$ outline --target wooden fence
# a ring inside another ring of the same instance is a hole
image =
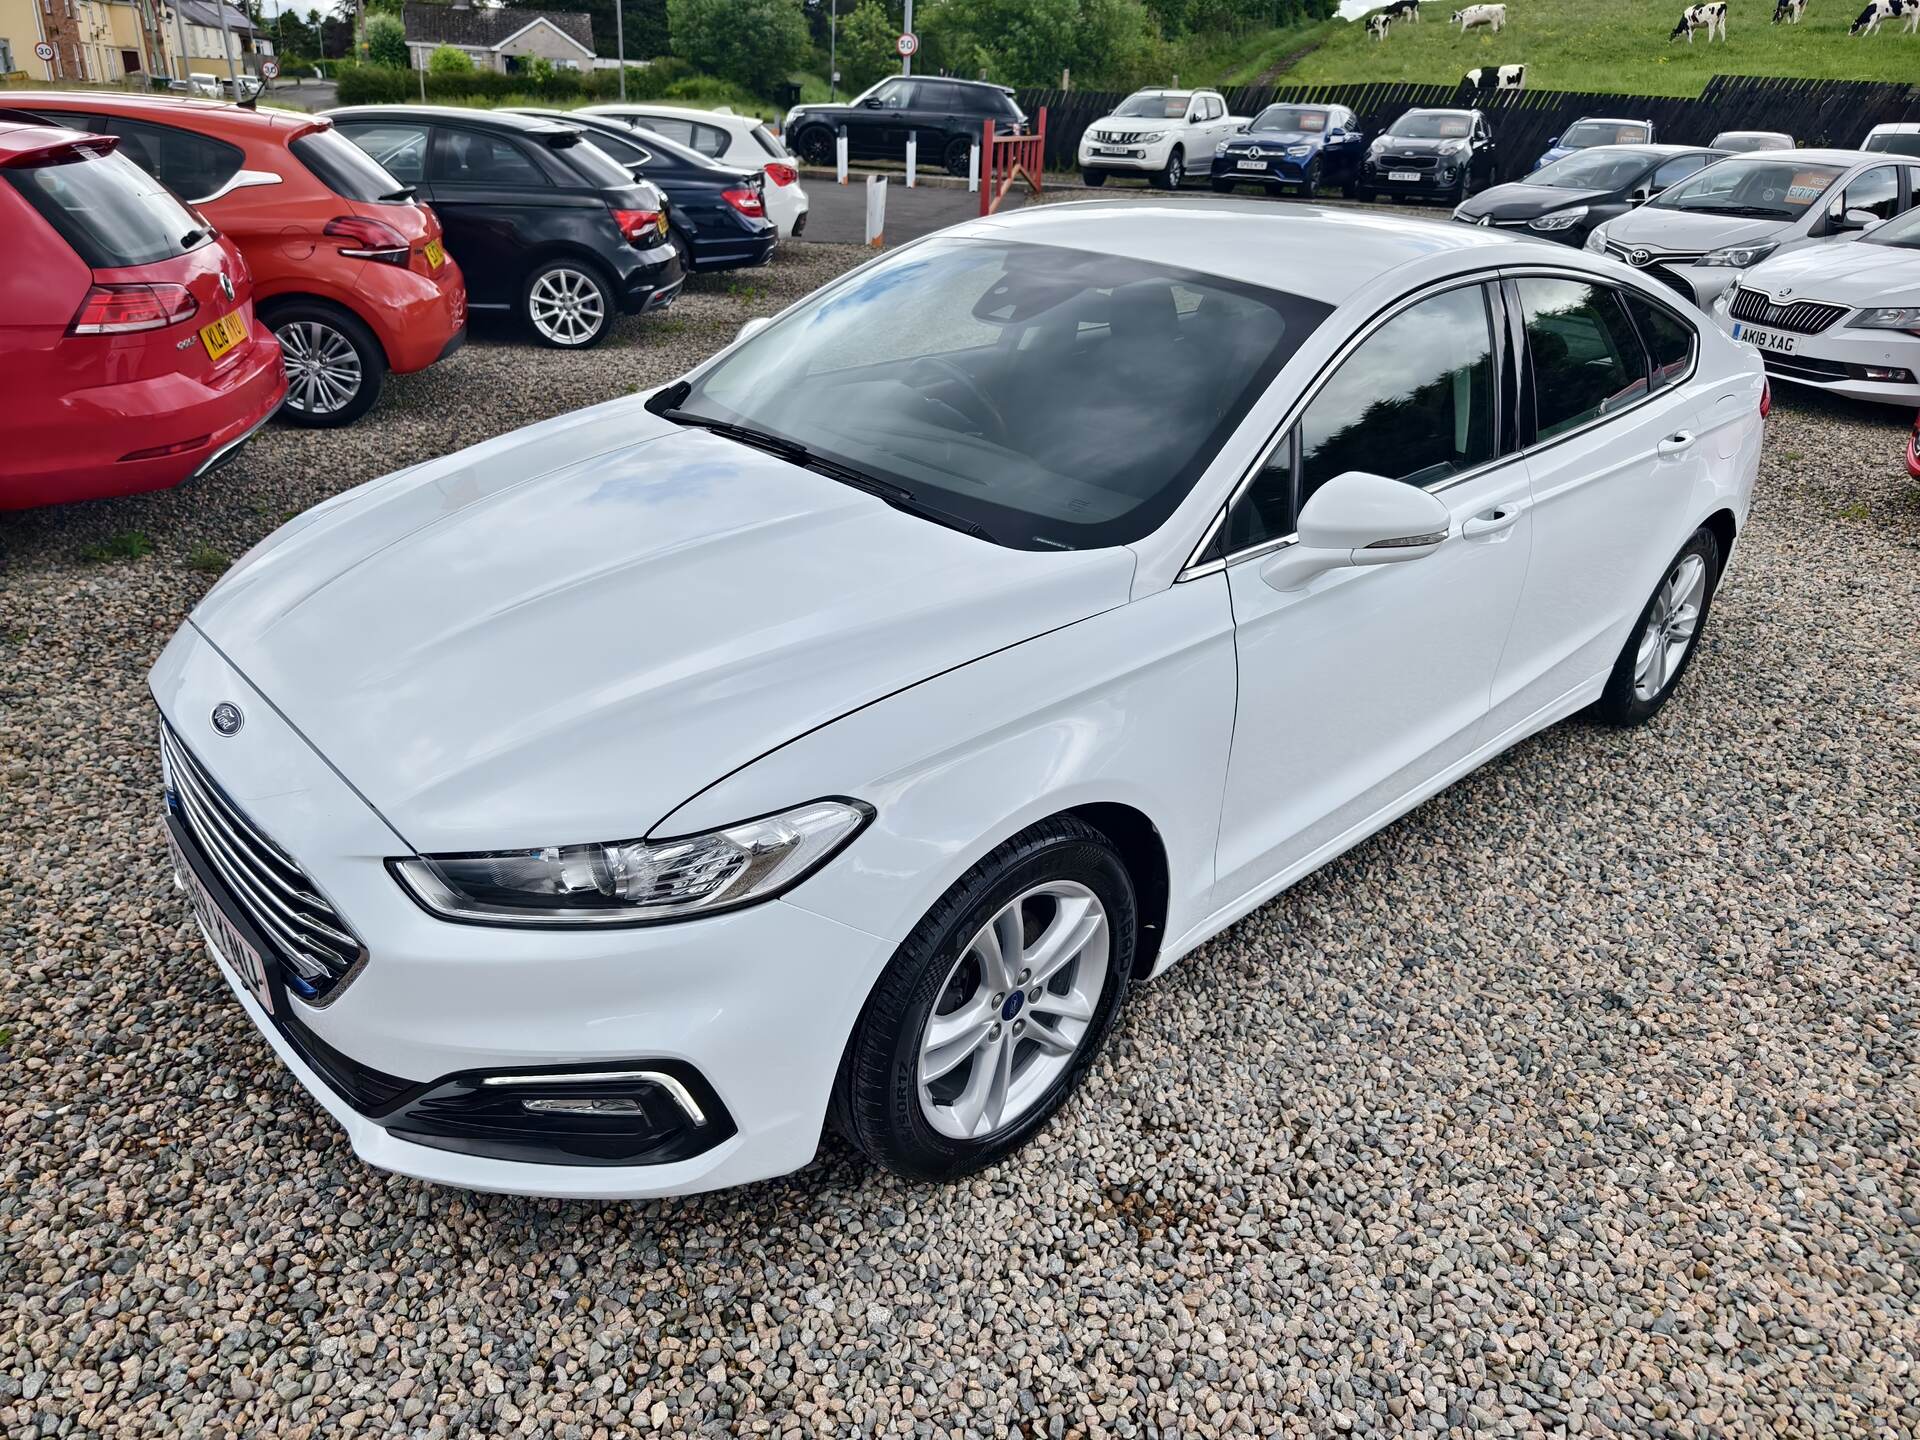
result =
[[[1651,119],[1664,143],[1702,144],[1724,129],[1785,130],[1809,146],[1856,146],[1874,124],[1920,120],[1920,87],[1894,83],[1800,80],[1723,75],[1712,78],[1698,97],[1638,97],[1619,94],[1525,90],[1478,95],[1461,87],[1391,83],[1232,88],[1223,92],[1232,114],[1251,116],[1270,103],[1339,103],[1356,111],[1369,138],[1412,107],[1476,104],[1487,113],[1497,141],[1498,179],[1509,180],[1525,174],[1553,136],[1582,115]],[[1048,109],[1047,167],[1061,172],[1076,169],[1079,140],[1088,125],[1110,113],[1125,97],[1119,93],[1022,89],[1016,98],[1029,115]]]

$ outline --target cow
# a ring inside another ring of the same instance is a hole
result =
[[[1420,0],[1394,0],[1377,13],[1390,23],[1419,23],[1420,13]]]
[[[1375,14],[1368,17],[1366,24],[1366,30],[1370,39],[1377,41],[1384,41],[1388,36],[1391,27],[1389,18],[1383,14]]]
[[[1796,25],[1801,19],[1808,0],[1777,0],[1776,8],[1771,22],[1776,25],[1784,22]]]
[[[1903,31],[1910,34],[1920,32],[1920,0],[1871,0],[1850,28],[1849,35],[1862,36],[1873,34],[1885,20],[1904,19]]]
[[[1695,29],[1706,29],[1709,44],[1717,32],[1722,42],[1726,41],[1726,29],[1727,5],[1724,0],[1712,0],[1712,3],[1692,4],[1683,11],[1669,38],[1670,43],[1684,36],[1691,45]],[[1888,0],[1877,0],[1878,4]]]
[[[1459,25],[1463,34],[1467,31],[1482,26],[1488,26],[1497,35],[1505,25],[1507,6],[1503,3],[1495,4],[1473,4],[1452,13],[1449,23]]]
[[[1516,91],[1524,89],[1526,65],[1522,63],[1495,67],[1477,67],[1464,73],[1462,87],[1482,93],[1511,90]]]

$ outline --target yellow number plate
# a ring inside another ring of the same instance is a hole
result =
[[[199,332],[200,338],[210,358],[216,360],[243,342],[247,337],[247,326],[240,312],[234,311],[203,327]]]
[[[437,240],[428,242],[424,249],[424,255],[431,270],[438,270],[445,262],[445,252],[441,243]]]
[[[669,228],[669,224],[665,214],[661,213],[657,218],[657,229],[659,234],[663,237],[667,235]]]

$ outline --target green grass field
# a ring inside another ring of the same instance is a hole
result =
[[[1727,43],[1668,42],[1667,37],[1683,7],[1683,0],[1508,0],[1508,24],[1497,37],[1482,28],[1464,36],[1446,22],[1458,2],[1427,0],[1420,24],[1396,26],[1386,42],[1371,42],[1360,23],[1334,20],[1312,32],[1276,31],[1263,52],[1270,62],[1315,38],[1321,42],[1289,67],[1277,83],[1456,82],[1469,67],[1526,62],[1528,88],[1685,96],[1696,95],[1711,76],[1722,73],[1817,79],[1876,80],[1920,84],[1920,39],[1884,25],[1877,35],[1856,40],[1846,33],[1865,0],[1810,0],[1800,25],[1771,25],[1772,0],[1730,0]],[[1262,64],[1237,55],[1233,74],[1181,76],[1188,83],[1246,83]]]

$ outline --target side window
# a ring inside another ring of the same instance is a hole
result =
[[[430,132],[425,125],[401,122],[349,122],[338,125],[338,130],[403,184],[416,185],[424,180]]]
[[[1651,361],[1651,386],[1656,391],[1677,380],[1685,374],[1692,361],[1696,340],[1694,328],[1666,307],[1629,291],[1625,299]]]
[[[710,158],[717,158],[725,154],[730,144],[728,134],[718,127],[696,123],[692,127],[692,147],[701,154]]]
[[[1643,396],[1648,388],[1646,357],[1618,294],[1609,287],[1570,280],[1525,277],[1517,281],[1532,367],[1537,440],[1545,440],[1584,424]]]
[[[1859,175],[1849,184],[1839,205],[1841,216],[1856,210],[1869,212],[1875,220],[1888,218],[1899,212],[1897,168],[1892,166],[1881,166]]]
[[[1305,410],[1289,444],[1283,444],[1227,519],[1228,554],[1293,532],[1299,510],[1322,484],[1348,470],[1368,471],[1422,486],[1434,485],[1495,458],[1494,367],[1487,300],[1480,285],[1470,285],[1432,296],[1391,319],[1351,353]],[[1292,482],[1298,469],[1297,501]]]
[[[433,150],[432,173],[434,182],[510,186],[543,186],[550,183],[533,159],[516,143],[502,136],[459,129],[439,130],[438,143]]]
[[[100,114],[45,111],[47,118],[70,128],[121,137],[118,151],[182,198],[191,202],[203,199],[219,189],[243,166],[244,154],[237,146],[172,127]]]
[[[1650,182],[1651,190],[1656,194],[1703,168],[1708,162],[1709,157],[1701,155],[1683,155],[1666,162],[1654,170]]]
[[[899,110],[907,108],[913,103],[913,87],[910,82],[903,80],[896,80],[886,83],[876,95],[882,108],[892,110]]]
[[[685,119],[665,116],[642,116],[638,122],[642,127],[666,139],[691,148],[693,123]]]

